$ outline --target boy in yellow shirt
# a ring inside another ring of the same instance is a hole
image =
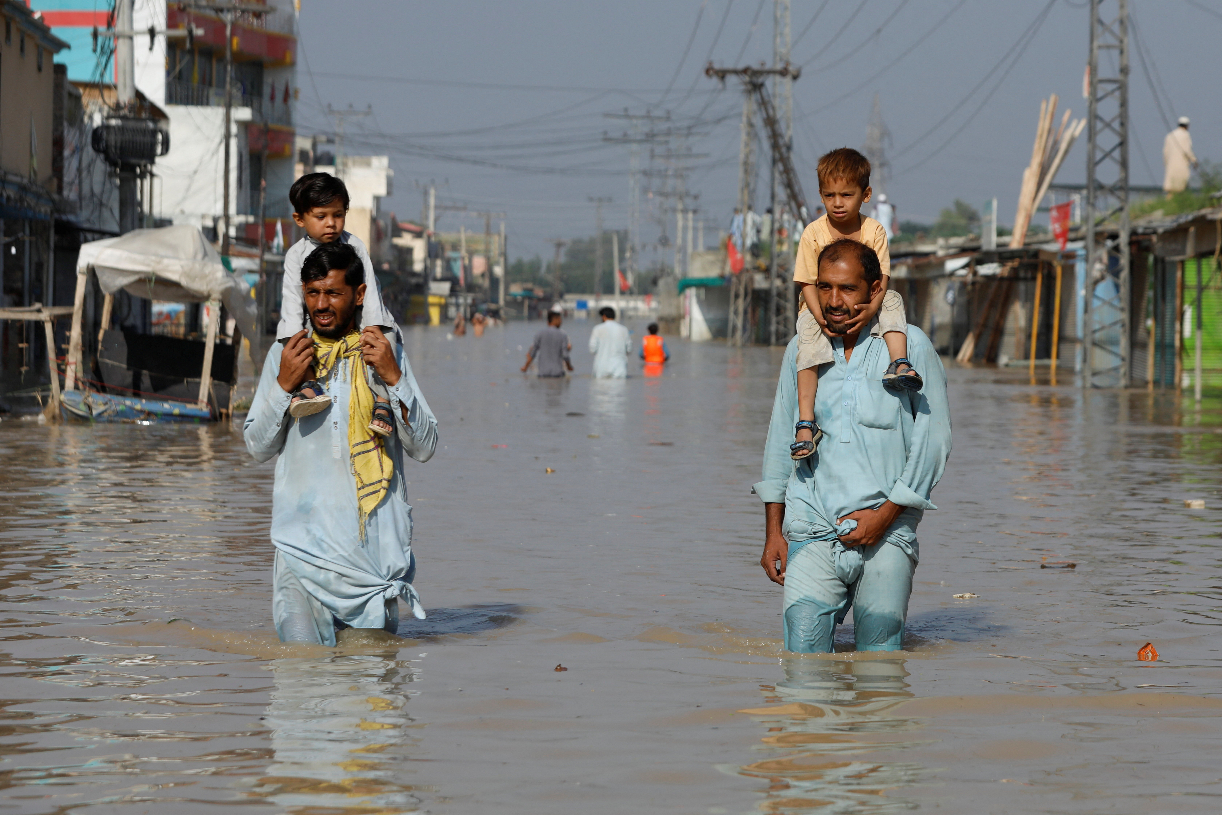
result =
[[[845,237],[869,245],[878,255],[882,269],[882,289],[850,324],[855,327],[879,318],[871,333],[882,335],[892,361],[883,378],[884,386],[893,389],[918,390],[924,382],[907,359],[907,325],[902,297],[889,289],[889,252],[886,232],[879,222],[860,214],[861,206],[870,200],[872,191],[869,185],[871,165],[864,155],[850,148],[839,148],[821,157],[817,166],[820,196],[827,213],[809,224],[802,234],[795,264],[794,281],[802,285],[802,305],[795,328],[798,336],[797,373],[799,419],[795,428],[796,438],[791,448],[791,458],[798,460],[811,456],[823,434],[813,417],[818,383],[817,366],[834,361],[833,349],[824,329],[826,325],[817,301],[816,287],[819,253],[829,244]]]

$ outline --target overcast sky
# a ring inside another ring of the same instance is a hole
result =
[[[301,16],[299,128],[302,133],[333,131],[323,107],[372,106],[374,116],[348,120],[349,154],[389,154],[396,175],[389,208],[404,219],[421,217],[421,186],[435,180],[443,203],[506,212],[511,257],[550,254],[549,239],[587,236],[595,231],[591,196],[611,197],[604,214],[607,229],[627,226],[629,148],[603,140],[626,129],[606,112],[670,113],[677,123],[700,123],[688,145],[697,156],[688,182],[708,223],[706,242],[728,224],[736,194],[742,92],[702,76],[706,61],[738,65],[772,60],[773,0],[618,0],[614,2],[451,0],[443,3],[394,0],[303,0]],[[996,195],[1002,222],[1012,221],[1023,168],[1029,163],[1040,100],[1055,92],[1077,118],[1087,112],[1082,90],[1089,22],[1087,0],[792,0],[792,61],[804,69],[794,86],[796,164],[809,198],[816,195],[815,163],[822,152],[842,145],[861,147],[876,93],[892,138],[890,196],[904,219],[930,221],[957,197],[979,206]],[[1161,146],[1168,119],[1190,115],[1197,156],[1221,160],[1222,1],[1216,0],[1129,0],[1146,67],[1130,39],[1131,184],[1161,184]],[[1075,183],[1085,178],[1085,132],[1057,179]],[[440,214],[438,229],[483,229],[483,218],[449,211]],[[655,241],[660,229],[646,200],[643,238]],[[764,184],[756,207],[767,207]]]

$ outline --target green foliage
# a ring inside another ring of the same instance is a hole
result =
[[[1211,195],[1222,190],[1222,164],[1202,159],[1197,169],[1201,184],[1200,188],[1184,190],[1169,197],[1155,197],[1131,203],[1130,208],[1131,217],[1136,218],[1161,212],[1165,216],[1174,216],[1217,206],[1219,201]]]
[[[560,267],[562,284],[565,293],[595,293],[595,269],[596,241],[595,236],[570,240],[565,247]],[[536,283],[550,290],[553,279],[552,261],[536,257],[529,259],[517,258],[509,264],[508,275],[509,282]],[[613,292],[612,232],[608,231],[603,234],[602,257],[602,274],[599,289],[604,294]],[[621,231],[618,236],[621,250],[628,245],[626,231]]]
[[[979,233],[981,219],[979,211],[968,203],[956,198],[950,208],[942,208],[937,221],[933,226],[931,233],[934,237],[957,237]]]

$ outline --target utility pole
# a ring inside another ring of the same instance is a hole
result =
[[[602,256],[603,223],[602,210],[602,205],[613,200],[609,197],[600,197],[588,196],[588,200],[595,204],[596,216],[596,234],[594,284],[594,293],[596,297],[601,294]]]
[[[368,105],[365,110],[356,110],[350,103],[346,110],[336,110],[329,103],[326,110],[327,115],[336,120],[336,178],[344,179],[344,164],[345,154],[344,149],[345,125],[346,119],[364,117],[372,115],[372,106]]]
[[[640,203],[641,149],[643,145],[658,142],[668,137],[669,133],[653,129],[655,123],[665,123],[670,121],[670,112],[660,115],[651,114],[648,110],[643,114],[632,114],[626,109],[621,113],[604,114],[605,118],[625,120],[629,122],[632,130],[619,136],[604,136],[604,141],[630,145],[630,159],[628,213],[628,244],[625,248],[625,265],[630,275],[634,275],[639,268],[641,212]]]
[[[508,269],[505,221],[501,219],[500,226],[500,240],[498,246],[499,251],[501,272],[498,289],[498,304],[503,316],[507,284],[507,275]]]
[[[801,69],[787,63],[772,67],[717,68],[711,62],[705,69],[705,74],[724,83],[726,76],[737,76],[758,107],[770,144],[772,169],[772,224],[768,330],[770,345],[787,344],[793,332],[794,293],[791,281],[780,279],[778,262],[778,238],[781,210],[777,187],[783,187],[788,208],[798,219],[801,229],[810,221],[805,197],[793,163],[792,140],[785,135],[785,127],[766,85],[766,77],[779,75],[791,79],[798,79]],[[745,326],[745,313],[731,316],[731,325],[740,332],[737,341],[741,343]],[[735,306],[744,311],[749,297],[733,298]]]
[[[556,302],[561,302],[563,294],[561,272],[561,253],[567,242],[561,239],[556,239],[552,241],[555,247],[555,253],[553,265],[553,297]]]
[[[224,100],[223,205],[222,218],[221,255],[228,255],[230,251],[231,154],[233,91],[233,23],[235,14],[240,12],[253,15],[265,15],[272,10],[261,4],[232,2],[226,3],[192,3],[183,4],[187,11],[209,11],[217,14],[223,19],[225,26],[225,77]]]
[[[891,134],[882,118],[880,100],[880,95],[875,93],[872,112],[868,123],[866,140],[862,150],[871,164],[871,185],[875,191],[875,199],[879,193],[885,193],[890,176],[890,163],[886,156],[886,149],[891,140]]]
[[[615,302],[616,312],[620,320],[623,320],[621,300],[621,288],[619,282],[619,254],[618,229],[612,233],[612,251],[613,259],[612,282]]]
[[[1090,0],[1089,83],[1086,212],[1086,264],[1084,354],[1082,361],[1082,387],[1129,387],[1131,370],[1131,330],[1130,221],[1128,195],[1128,73],[1127,0]],[[1116,294],[1096,302],[1096,284],[1111,279]],[[1114,347],[1109,339],[1119,329],[1119,348]],[[1116,238],[1107,236],[1115,228]]]

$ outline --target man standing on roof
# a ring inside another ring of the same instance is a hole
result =
[[[1178,120],[1178,126],[1165,137],[1163,151],[1165,170],[1163,188],[1168,197],[1187,188],[1190,177],[1191,169],[1198,167],[1198,161],[1193,152],[1191,135],[1189,135],[1189,117],[1181,116]]]

